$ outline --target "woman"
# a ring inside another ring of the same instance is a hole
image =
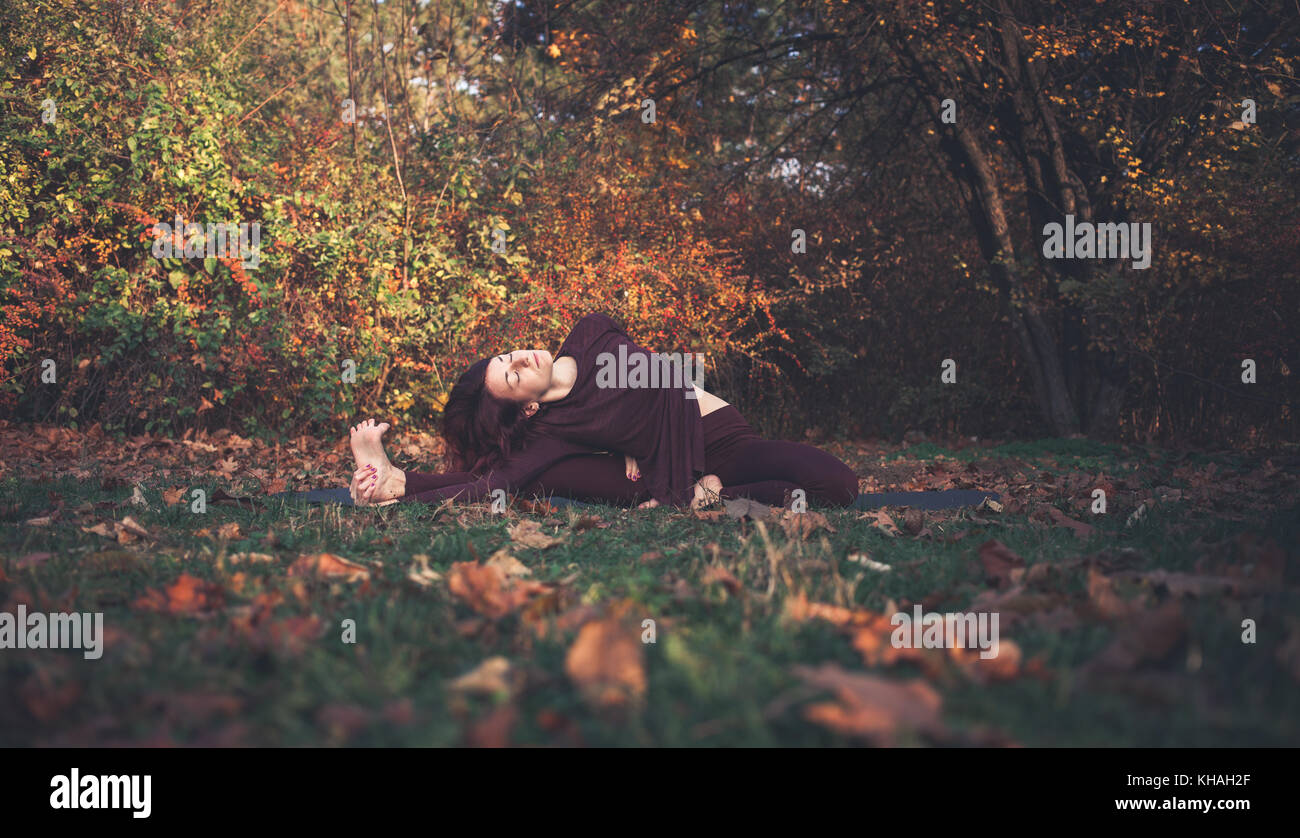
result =
[[[477,362],[455,383],[445,408],[443,434],[453,471],[450,475],[407,474],[389,464],[380,440],[387,425],[368,422],[353,429],[352,443],[358,466],[353,483],[356,502],[482,500],[498,489],[517,491],[536,486],[583,499],[632,501],[648,495],[642,506],[701,504],[715,495],[746,498],[781,506],[791,490],[804,489],[808,501],[847,506],[857,497],[857,477],[849,467],[831,455],[805,444],[761,439],[734,407],[677,376],[651,386],[629,386],[629,376],[605,376],[610,359],[644,367],[660,363],[660,357],[633,343],[621,326],[603,313],[582,317],[554,356],[543,350],[514,351]],[[639,474],[647,479],[641,492],[629,490]]]

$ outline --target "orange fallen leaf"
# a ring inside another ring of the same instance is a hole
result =
[[[872,511],[867,511],[858,517],[859,520],[867,520],[871,521],[871,526],[880,529],[891,537],[896,537],[900,535],[900,530],[884,508]]]
[[[1055,507],[1048,507],[1048,514],[1056,525],[1066,527],[1072,530],[1078,539],[1085,539],[1093,533],[1094,527],[1071,518]]]
[[[339,578],[349,582],[369,579],[370,573],[368,568],[339,556],[327,553],[299,557],[288,569],[289,576],[318,576],[326,578]]]
[[[637,700],[644,695],[647,686],[642,645],[636,635],[617,619],[606,618],[585,623],[566,656],[565,670],[586,700],[599,707],[613,707]]]
[[[706,567],[701,577],[701,584],[705,585],[716,582],[722,585],[729,594],[739,595],[743,589],[741,582],[726,568],[720,565],[711,565]]]
[[[805,539],[813,532],[820,528],[833,533],[836,531],[823,514],[813,511],[807,511],[800,513],[787,510],[780,519],[780,523],[788,537]]]
[[[203,613],[220,607],[224,600],[224,591],[221,586],[205,581],[186,573],[181,575],[173,584],[161,590],[153,589],[147,591],[132,604],[137,608],[175,615],[193,615]]]
[[[463,601],[476,612],[495,619],[506,615],[519,608],[536,595],[551,591],[551,586],[542,583],[508,578],[499,566],[481,565],[476,562],[457,562],[448,570],[447,585],[450,593]]]
[[[883,743],[890,743],[901,733],[941,735],[947,732],[939,716],[943,698],[925,681],[896,682],[863,673],[850,672],[831,662],[815,668],[801,665],[794,667],[794,674],[810,685],[828,690],[835,694],[838,701],[818,703],[805,707],[804,714],[809,720],[842,734],[860,737]]]
[[[993,539],[982,544],[979,549],[979,557],[986,574],[1000,586],[1005,586],[1013,580],[1013,570],[1025,567],[1025,561],[1013,551],[1000,541]]]

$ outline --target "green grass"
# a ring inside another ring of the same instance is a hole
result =
[[[80,504],[126,500],[130,488],[103,489],[99,479],[34,482],[8,477],[1,486],[11,504],[0,527],[0,604],[26,598],[51,610],[101,611],[116,638],[100,660],[84,660],[79,651],[0,650],[0,746],[159,742],[278,745],[454,745],[496,708],[514,705],[510,744],[828,746],[862,741],[807,721],[800,709],[827,696],[806,693],[791,667],[826,662],[902,680],[924,676],[914,665],[868,668],[844,635],[826,621],[793,622],[781,615],[788,596],[801,590],[812,600],[884,612],[893,604],[926,599],[930,610],[962,610],[990,586],[977,555],[980,543],[996,537],[1034,566],[1126,547],[1136,552],[1127,569],[1189,571],[1216,544],[1247,562],[1246,545],[1273,541],[1287,553],[1286,584],[1252,596],[1185,597],[1187,633],[1169,654],[1107,681],[1086,681],[1079,673],[1123,627],[1095,619],[1059,632],[1022,624],[1003,630],[1047,675],[980,684],[956,673],[933,681],[943,698],[943,721],[956,732],[994,731],[1024,746],[1300,745],[1300,689],[1278,653],[1300,608],[1295,563],[1300,511],[1293,500],[1240,522],[1162,504],[1130,529],[1119,512],[1087,519],[1098,528],[1087,541],[1019,514],[926,513],[927,526],[970,535],[953,543],[889,537],[853,512],[827,511],[835,530],[792,540],[774,523],[768,530],[780,564],[774,580],[764,542],[752,522],[702,520],[671,511],[594,510],[610,527],[572,532],[573,513],[561,510],[544,530],[566,540],[550,549],[512,548],[542,583],[569,579],[566,607],[624,604],[629,625],[658,620],[658,643],[643,646],[647,686],[643,701],[615,710],[589,706],[565,674],[564,660],[577,632],[553,629],[542,639],[518,614],[482,622],[476,635],[461,631],[475,614],[446,588],[449,567],[511,545],[506,527],[532,515],[491,516],[484,507],[344,509],[275,503],[256,511],[212,505],[204,515],[162,503],[161,486],[143,486],[150,509],[119,507],[73,513]],[[920,445],[906,451],[911,458],[1053,458],[1059,466],[1089,471],[1114,467],[1126,456],[1119,448],[1071,440],[955,452]],[[316,616],[324,628],[300,650],[279,648],[238,633],[233,625],[259,593],[285,592],[271,619]],[[227,588],[224,606],[205,616],[171,616],[132,607],[139,596],[174,582],[184,572]],[[509,658],[520,678],[514,696],[454,695],[447,683],[495,654]],[[299,580],[285,573],[296,556],[332,552],[371,567],[370,584]],[[153,538],[120,545],[80,528],[132,514]],[[1086,599],[1086,569],[1077,566],[1062,573],[1055,592],[1076,602]],[[424,589],[406,579],[416,554],[425,554],[444,580]],[[738,595],[700,579],[713,560],[717,558],[745,587]],[[20,523],[51,510],[51,492],[61,497],[64,518],[45,528]],[[274,553],[276,562],[231,566],[225,557],[247,551]],[[237,521],[244,535],[226,543],[197,532]],[[878,574],[846,559],[860,551],[896,569]],[[1241,620],[1256,619],[1259,643],[1241,643]],[[358,643],[341,642],[344,619],[356,620]],[[17,559],[39,551],[54,556],[22,570]],[[677,597],[675,580],[684,579],[693,597]],[[653,549],[664,556],[651,564],[639,559]],[[1119,586],[1126,599],[1145,591]]]

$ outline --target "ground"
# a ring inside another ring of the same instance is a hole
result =
[[[862,476],[862,490],[984,488],[1002,492],[1002,506],[940,512],[815,510],[802,516],[736,508],[693,514],[668,510],[560,509],[519,502],[498,515],[487,505],[359,509],[268,503],[252,508],[220,499],[347,483],[352,468],[346,445],[303,438],[270,444],[223,433],[176,440],[0,425],[0,610],[104,612],[105,651],[96,661],[75,650],[0,650],[0,745],[250,745],[890,745],[1300,745],[1300,455],[1295,448],[1250,453],[1189,453],[1070,440],[943,447],[825,442]],[[1000,653],[895,647],[890,617],[919,603],[928,611],[999,613]],[[426,435],[399,436],[391,450],[398,465],[438,467],[438,446]],[[1106,512],[1093,512],[1095,489],[1105,491]],[[194,489],[206,492],[206,511],[195,511]]]

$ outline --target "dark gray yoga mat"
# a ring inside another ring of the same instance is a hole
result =
[[[954,490],[910,492],[890,492],[859,495],[852,508],[862,510],[875,509],[887,506],[906,506],[919,509],[934,510],[978,505],[986,498],[996,501],[1001,497],[997,492],[978,490]],[[347,487],[331,489],[319,489],[300,492],[283,492],[270,496],[309,503],[332,503],[348,506],[354,506]],[[593,505],[559,496],[547,498],[556,507],[574,506],[579,508]]]

